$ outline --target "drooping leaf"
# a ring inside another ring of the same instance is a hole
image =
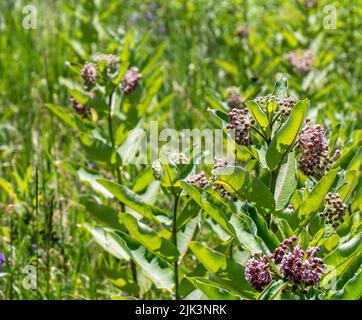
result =
[[[241,297],[234,294],[224,288],[218,283],[209,279],[200,277],[188,277],[187,279],[206,296],[211,300],[239,300],[242,298]]]
[[[207,247],[199,242],[194,241],[189,244],[190,248],[195,255],[198,259],[210,273],[214,275],[219,281],[221,283],[232,292],[241,295],[245,297],[254,297],[253,290],[250,285],[245,278],[245,271],[243,267],[239,264],[233,261],[226,258],[226,256],[218,252]]]
[[[138,220],[131,215],[126,213],[120,213],[119,216],[120,221],[121,221],[133,237],[153,253],[171,263],[177,259],[179,255],[178,251],[174,244],[170,241],[166,239],[159,236],[157,232],[143,224],[137,221]]]
[[[131,190],[123,186],[111,181],[103,179],[97,179],[97,182],[104,187],[110,192],[119,200],[132,209],[146,218],[152,221],[159,223],[161,222],[167,225],[171,225],[171,220],[169,217],[168,213],[157,207],[146,203],[142,200],[140,196],[135,193]]]

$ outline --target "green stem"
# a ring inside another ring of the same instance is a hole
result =
[[[270,190],[273,196],[274,196],[275,192],[277,178],[279,170],[279,168],[278,168],[273,171],[272,172],[270,187]],[[272,221],[272,213],[270,213],[268,225],[270,228]]]
[[[176,194],[175,197],[174,209],[173,214],[173,228],[172,230],[173,242],[176,248],[177,248],[177,226],[176,222],[177,220],[177,216],[178,202],[180,194]],[[178,269],[178,259],[176,259],[174,263],[174,272],[175,292],[175,299],[178,300],[179,300],[179,288]]]
[[[115,143],[115,140],[113,132],[112,111],[112,104],[113,90],[110,94],[109,99],[109,107],[108,120],[109,138],[111,142],[112,148],[116,153]],[[139,283],[138,282],[137,275],[137,270],[135,262],[132,260],[130,260],[130,267],[132,275],[132,278],[135,284]],[[122,185],[122,177],[121,172],[119,166],[117,166],[116,173],[117,171],[117,176],[118,184]],[[121,208],[121,212],[125,213],[125,206],[123,202],[120,202]]]

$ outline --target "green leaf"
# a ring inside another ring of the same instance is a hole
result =
[[[328,193],[332,186],[339,170],[339,168],[331,170],[319,181],[306,198],[300,207],[298,208],[297,213],[298,217],[301,222],[298,230],[300,231],[303,226],[308,222],[313,215],[313,213],[317,211],[321,206],[327,193]]]
[[[82,135],[80,138],[81,143],[84,149],[92,160],[97,162],[105,166],[109,166],[116,167],[120,166],[122,162],[119,154],[109,145],[99,139],[98,138],[86,135]]]
[[[283,159],[285,155],[290,149],[298,134],[303,124],[304,119],[306,115],[309,103],[309,99],[304,99],[306,100],[299,101],[294,107],[287,121],[277,133],[271,142],[266,155],[266,160],[270,170],[273,170],[278,167],[278,166]]]
[[[344,169],[347,169],[349,165],[353,158],[357,155],[360,155],[357,157],[361,157],[361,151],[359,150],[362,145],[362,140],[361,140],[356,143],[340,156],[340,158],[334,163],[333,168],[340,167]],[[356,161],[358,161],[357,158]]]
[[[245,278],[245,271],[243,267],[239,264],[231,260],[227,259],[225,255],[221,254],[221,253],[211,249],[204,245],[199,242],[194,241],[189,244],[190,248],[195,255],[198,259],[210,273],[214,275],[218,281],[224,285],[226,289],[227,289],[234,293],[239,294],[243,296],[250,297],[254,297],[253,290],[250,285]]]
[[[254,119],[266,134],[270,133],[269,122],[267,115],[261,110],[258,104],[254,101],[248,101],[246,104],[248,109],[251,113]]]
[[[279,98],[284,98],[282,99],[288,98],[288,81],[286,77],[285,76],[281,76],[276,82],[274,87],[273,94]]]
[[[104,187],[110,192],[119,200],[127,206],[143,216],[148,219],[155,222],[160,223],[162,222],[166,225],[171,225],[171,220],[169,217],[168,213],[157,207],[146,203],[142,200],[140,196],[129,189],[123,186],[108,180],[104,179],[97,179],[97,182]]]
[[[191,199],[191,200],[187,202],[187,203],[180,213],[178,214],[176,222],[177,228],[178,230],[182,228],[189,221],[193,218],[194,218],[198,215],[200,211],[200,207],[195,201]]]
[[[97,179],[101,178],[102,176],[93,172],[87,170],[81,167],[76,171],[81,181],[84,182],[93,188],[93,190],[100,194],[106,198],[113,198],[113,196],[111,192],[110,192],[104,187],[99,183],[98,184]]]
[[[275,203],[274,198],[269,189],[263,182],[256,177],[253,177],[250,173],[243,169],[239,167],[226,166],[224,167],[215,169],[211,172],[218,176],[216,182],[224,185],[225,189],[230,192],[234,193],[243,200],[246,200],[257,208],[261,212],[265,214],[271,214],[275,209]]]
[[[289,202],[291,197],[295,190],[297,185],[296,169],[296,165],[295,152],[293,151],[288,154],[288,158],[286,163],[282,164],[277,177],[276,186],[274,196],[276,204],[275,211],[279,211],[285,208]]]
[[[177,259],[179,255],[178,251],[174,244],[170,241],[161,237],[153,230],[145,225],[138,222],[136,218],[129,214],[125,213],[120,213],[119,216],[120,221],[121,221],[133,237],[153,253],[171,263]]]
[[[253,221],[255,224],[257,228],[257,234],[264,242],[267,246],[268,248],[271,252],[275,250],[279,245],[280,243],[278,239],[275,235],[268,227],[266,222],[262,216],[258,213],[254,206],[252,206],[247,203],[245,203],[241,208],[241,210],[247,214]]]
[[[86,229],[92,234],[93,238],[103,249],[119,259],[123,259],[129,262],[130,258],[127,251],[125,250],[123,246],[118,243],[109,233],[110,230],[106,228],[101,227],[97,227],[93,228],[88,225],[85,225]]]
[[[211,300],[240,300],[240,296],[238,296],[232,293],[224,288],[219,284],[216,282],[209,279],[204,278],[200,277],[187,277],[188,280],[198,289],[208,298]]]
[[[211,194],[205,191],[201,194],[199,190],[195,187],[189,184],[182,180],[180,183],[182,187],[189,196],[208,214],[226,231],[231,235],[235,235],[234,231],[232,227],[229,223],[229,220],[232,213],[230,209],[221,201]]]
[[[177,248],[180,254],[178,259],[178,263],[180,264],[182,260],[188,249],[188,245],[189,243],[193,238],[198,225],[199,219],[199,217],[195,217],[187,222],[187,223],[177,230]]]
[[[330,253],[324,258],[324,262],[328,265],[327,270],[321,282],[321,286],[326,286],[331,281],[335,282],[335,278],[339,276],[342,272],[348,268],[351,263],[353,263],[354,257],[358,257],[361,253],[362,247],[362,234],[359,234],[347,242],[340,245]]]
[[[328,297],[328,299],[333,300],[359,300],[362,296],[362,267],[359,268],[359,269],[353,277],[345,284],[343,288],[332,294]]]
[[[90,213],[99,221],[104,223],[108,226],[115,229],[122,229],[122,227],[118,220],[118,214],[117,210],[114,209],[106,206],[101,203],[99,203],[94,197],[88,196],[84,196],[86,197],[81,197],[80,200],[81,204],[85,206],[86,210]]]
[[[173,269],[164,261],[149,251],[137,241],[126,234],[122,232],[113,232],[110,234],[113,238],[113,239],[128,251],[129,255],[132,259],[140,268],[145,275],[154,282],[157,287],[161,289],[166,289],[173,294],[174,282],[174,276]]]
[[[287,284],[288,283],[284,283],[283,280],[279,280],[277,281],[273,281],[262,291],[258,297],[258,300],[280,300],[281,296],[283,290]]]

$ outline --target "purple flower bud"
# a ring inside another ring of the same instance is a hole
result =
[[[123,91],[127,95],[131,94],[138,86],[141,76],[137,67],[133,67],[129,69],[128,69],[125,74],[121,83]]]
[[[312,51],[308,50],[305,50],[301,52],[296,52],[294,51],[290,53],[288,57],[290,64],[294,67],[296,71],[302,75],[304,75],[312,70],[312,65],[315,59],[315,56]]]
[[[86,62],[83,67],[81,71],[81,75],[83,79],[85,88],[89,91],[90,90],[96,85],[98,69],[97,65],[90,63]]]
[[[5,254],[2,252],[0,252],[0,266],[2,266],[5,262]]]

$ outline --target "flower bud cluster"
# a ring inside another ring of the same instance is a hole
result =
[[[314,126],[306,125],[301,131],[298,137],[298,146],[302,149],[303,153],[299,161],[299,166],[301,170],[305,175],[310,176],[320,176],[324,175],[328,168],[328,164],[333,160],[328,158],[329,146],[326,140],[323,128],[319,125]]]
[[[96,57],[96,61],[104,61],[107,73],[114,73],[117,71],[119,63],[119,57],[115,55],[111,54],[101,54]]]
[[[188,178],[186,181],[187,182],[192,185],[197,186],[201,188],[204,188],[209,182],[204,172],[200,172],[199,174],[196,174]]]
[[[243,25],[239,25],[236,29],[236,33],[239,38],[245,38],[249,36],[250,30],[250,26],[247,24],[241,24]]]
[[[90,63],[86,62],[83,67],[81,71],[81,75],[83,79],[85,89],[89,91],[95,87],[97,79],[98,69],[97,65]]]
[[[223,198],[226,197],[230,199],[232,201],[237,201],[237,198],[235,197],[226,190],[222,184],[216,183],[213,186],[213,190],[219,192],[221,197]],[[214,165],[213,169],[215,169],[223,167],[227,165],[227,161],[226,161],[222,159],[214,159]],[[214,181],[215,179],[214,177],[209,180]]]
[[[259,254],[249,260],[245,272],[246,278],[256,290],[261,291],[275,278],[277,278],[279,273],[283,275],[284,280],[292,282],[295,290],[300,285],[305,293],[307,287],[318,285],[321,279],[321,275],[325,272],[326,267],[322,259],[314,256],[319,252],[319,247],[311,247],[305,251],[298,245],[296,243],[298,239],[295,236],[285,240],[277,247],[273,253],[267,256],[263,256]],[[279,269],[277,273],[271,266],[271,262],[274,262],[274,266]]]
[[[129,69],[128,69],[125,74],[121,82],[123,92],[127,95],[129,95],[138,87],[141,77],[142,77],[137,67],[133,67]]]
[[[250,133],[251,125],[254,124],[254,120],[248,116],[248,109],[238,109],[234,108],[229,114],[229,124],[227,125],[227,129],[234,130],[235,137],[234,135],[235,142],[239,145],[249,146],[252,142]]]
[[[286,116],[288,116],[290,113],[292,109],[295,105],[296,104],[296,100],[294,98],[290,97],[286,98],[284,98],[278,99],[278,103],[282,114]]]
[[[245,101],[241,96],[237,87],[230,87],[226,89],[227,93],[227,101],[226,99],[227,105],[231,108],[244,108],[245,106]]]
[[[290,63],[295,69],[299,74],[304,75],[312,70],[312,65],[315,60],[315,56],[313,52],[309,50],[305,50],[301,52],[296,52],[294,51],[289,54],[288,58]]]
[[[71,96],[70,99],[72,106],[76,112],[76,113],[80,115],[81,117],[86,118],[89,116],[90,112],[90,111],[89,107],[86,106],[79,102],[80,101],[75,100],[75,98]]]
[[[337,193],[332,193],[330,192],[326,195],[325,200],[325,207],[324,211],[320,213],[320,216],[325,217],[326,217],[326,224],[330,224],[334,227],[338,227],[338,225],[344,221],[344,215],[347,209],[347,205],[343,202],[339,194]]]
[[[251,285],[254,288],[258,291],[263,291],[265,287],[267,287],[272,280],[269,262],[266,257],[259,254],[255,254],[254,257],[249,260],[245,270],[245,278]]]

